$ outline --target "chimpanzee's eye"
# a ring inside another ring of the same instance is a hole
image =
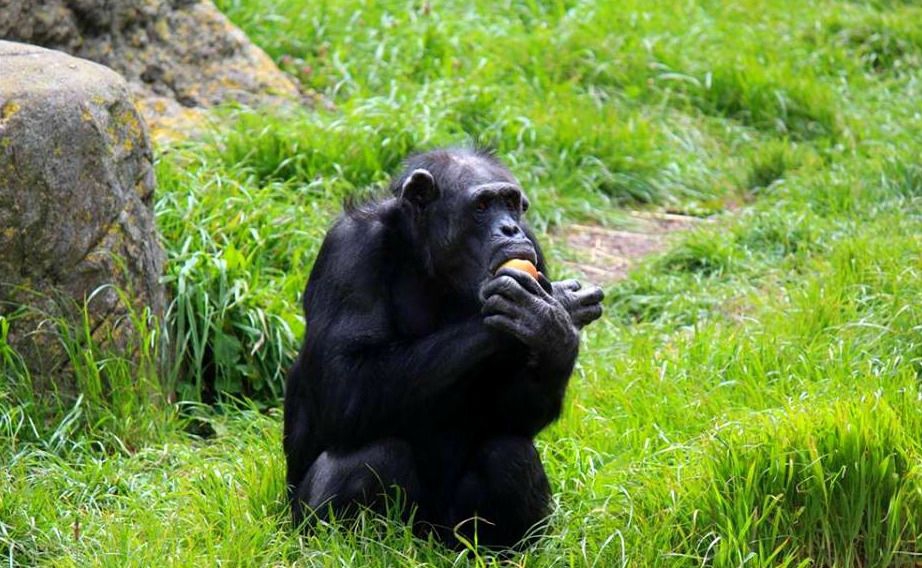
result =
[[[518,201],[515,197],[510,195],[505,197],[504,202],[506,206],[509,210],[517,211],[519,209],[518,205]]]
[[[477,212],[482,212],[486,211],[489,206],[489,201],[487,197],[481,197],[477,199],[476,206]]]

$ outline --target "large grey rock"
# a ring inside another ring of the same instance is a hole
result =
[[[0,41],[0,315],[16,314],[9,338],[40,382],[67,373],[67,360],[49,318],[75,322],[86,299],[91,330],[104,347],[123,348],[130,346],[135,328],[125,315],[149,307],[155,316],[163,313],[165,298],[160,280],[164,258],[153,224],[152,203],[154,180],[151,149],[145,123],[133,105],[125,80],[108,68],[61,53],[29,45]],[[126,292],[123,300],[115,290]]]
[[[208,0],[0,0],[0,39],[11,39],[61,50],[105,65],[117,71],[126,78],[146,117],[154,129],[182,130],[200,117],[199,109],[230,100],[248,104],[273,104],[279,100],[297,97],[298,91],[294,83]]]

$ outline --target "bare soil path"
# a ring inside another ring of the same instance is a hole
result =
[[[663,213],[633,212],[629,214],[630,221],[625,229],[612,229],[599,226],[573,224],[557,236],[562,239],[568,250],[564,257],[563,264],[594,283],[608,285],[625,278],[628,272],[640,259],[665,249],[671,234],[690,229],[707,220],[695,217]]]

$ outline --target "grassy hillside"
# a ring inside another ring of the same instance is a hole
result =
[[[302,85],[312,108],[223,109],[207,140],[159,147],[157,219],[169,255],[168,282],[175,300],[166,321],[146,334],[145,353],[167,365],[158,375],[140,373],[113,353],[74,351],[84,396],[79,399],[40,400],[30,395],[29,377],[4,339],[8,323],[0,316],[0,557],[14,565],[113,566],[265,565],[354,566],[915,566],[922,561],[922,30],[922,6],[901,0],[592,2],[587,0],[373,2],[356,0],[219,0],[218,5]],[[522,182],[533,204],[529,213],[554,263],[567,253],[557,235],[570,221],[620,226],[625,208],[650,208],[712,218],[609,289],[604,319],[586,329],[563,418],[540,436],[539,448],[553,484],[556,507],[545,540],[522,555],[457,554],[413,538],[403,526],[368,516],[355,531],[331,525],[303,539],[292,531],[286,510],[279,404],[283,377],[304,328],[297,302],[318,246],[344,195],[376,192],[408,152],[438,144],[491,143]],[[149,404],[150,387],[171,393],[161,402]]]

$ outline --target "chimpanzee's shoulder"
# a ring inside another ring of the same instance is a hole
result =
[[[360,281],[380,281],[380,272],[384,271],[394,255],[394,245],[400,211],[399,204],[393,199],[367,202],[357,205],[349,205],[328,231],[324,240],[312,271],[312,278],[322,277],[328,285],[341,281],[347,281],[351,287],[359,285]]]

